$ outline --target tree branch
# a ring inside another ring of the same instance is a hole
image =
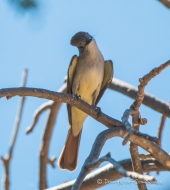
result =
[[[24,88],[10,88],[0,89],[0,98],[4,97],[8,97],[6,98],[9,99],[13,97],[18,95],[21,96],[29,96],[34,97],[43,98],[59,102],[62,102],[67,103],[83,111],[98,121],[110,128],[113,126],[123,126],[123,123],[120,121],[112,118],[108,116],[101,111],[100,115],[98,117],[98,109],[96,109],[96,107],[90,105],[84,101],[70,94],[63,93],[51,91],[43,89],[33,88],[28,88],[22,87]]]
[[[20,101],[18,114],[17,115],[15,122],[14,132],[13,133],[11,143],[8,154],[5,158],[3,157],[1,157],[1,159],[3,163],[5,170],[4,184],[4,188],[5,190],[9,190],[10,184],[10,176],[9,169],[12,156],[14,147],[16,140],[19,128],[22,115],[23,109],[25,98],[26,97],[22,97]],[[27,70],[26,68],[23,72],[23,77],[21,86],[24,87],[26,84],[27,74]]]
[[[40,106],[37,110],[35,110],[33,117],[33,124],[32,122],[31,126],[27,127],[26,131],[26,135],[27,134],[31,133],[38,121],[40,116],[45,110],[50,109],[54,102],[50,100],[51,101],[46,102]]]

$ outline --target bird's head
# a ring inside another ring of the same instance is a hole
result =
[[[84,49],[86,45],[87,45],[92,41],[93,37],[91,35],[86,32],[79,32],[75,34],[71,39],[70,44],[77,47],[79,49]]]

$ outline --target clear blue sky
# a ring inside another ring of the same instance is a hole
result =
[[[138,79],[155,67],[165,62],[170,59],[170,11],[164,6],[157,1],[139,0],[129,0],[115,1],[107,0],[67,1],[41,0],[40,8],[37,13],[31,12],[24,14],[18,14],[5,0],[0,2],[0,88],[18,87],[20,84],[22,71],[25,67],[29,69],[27,86],[32,87],[43,88],[55,91],[61,87],[63,83],[63,78],[66,74],[71,57],[78,52],[76,48],[70,45],[70,39],[77,31],[86,31],[93,35],[105,59],[111,59],[114,63],[115,77],[127,82],[135,86],[138,86]],[[34,110],[47,100],[28,97],[25,104],[22,120],[11,164],[11,190],[33,190],[38,189],[39,152],[43,131],[47,116],[47,112],[42,115],[34,131],[28,136],[25,135],[25,128],[31,124]],[[71,173],[65,171],[61,171],[57,166],[55,170],[48,166],[47,179],[49,188],[51,187],[76,178],[85,159],[88,155],[95,138],[99,132],[105,129],[105,126],[88,117],[84,125],[79,156],[79,162],[77,170]],[[19,101],[19,96],[8,100],[4,98],[0,100],[0,155],[5,156],[8,150]],[[125,96],[111,90],[107,90],[99,104],[103,112],[115,118],[120,120],[124,110],[130,106],[133,100]],[[68,127],[68,121],[65,103],[59,113],[51,141],[49,157],[53,155],[58,157],[63,147],[66,138]],[[146,91],[165,101],[170,101],[170,68],[168,68],[152,80],[147,86]],[[121,145],[122,139],[118,138],[114,138],[107,142],[102,151],[101,156],[110,151],[114,159],[119,160],[130,157],[128,145],[124,146]],[[145,106],[141,106],[141,114],[148,119],[148,125],[141,127],[142,131],[156,137],[161,115]],[[148,189],[168,189],[170,176],[169,172],[163,172],[158,175],[154,172],[150,174],[156,176],[157,181],[162,181],[163,186],[150,185]],[[163,135],[163,148],[170,153],[169,141],[170,127],[170,122],[168,118]],[[100,189],[107,190],[115,188],[122,190],[127,186],[109,185]],[[0,163],[0,178],[3,178],[3,165]],[[131,185],[130,189],[137,189],[135,185]],[[141,154],[145,151],[140,150]],[[1,182],[0,189],[3,187]]]

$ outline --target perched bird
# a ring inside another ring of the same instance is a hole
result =
[[[89,104],[96,106],[102,96],[108,85],[111,81],[113,76],[113,66],[112,61],[105,61],[93,37],[89,34],[85,32],[77,32],[72,38],[70,43],[78,48],[79,52],[79,56],[74,55],[71,60],[68,70],[67,87],[67,93],[73,94],[80,98]],[[73,106],[67,104],[68,115],[70,127],[68,133],[65,145],[59,158],[58,164],[61,169],[66,169],[72,171],[76,169],[77,165],[79,147],[82,130],[83,124],[87,116],[87,114]]]

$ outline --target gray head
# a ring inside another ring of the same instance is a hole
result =
[[[93,37],[89,34],[86,32],[79,32],[75,34],[71,39],[70,44],[77,47],[79,50],[82,49],[84,49],[86,45],[90,43],[92,41]]]

